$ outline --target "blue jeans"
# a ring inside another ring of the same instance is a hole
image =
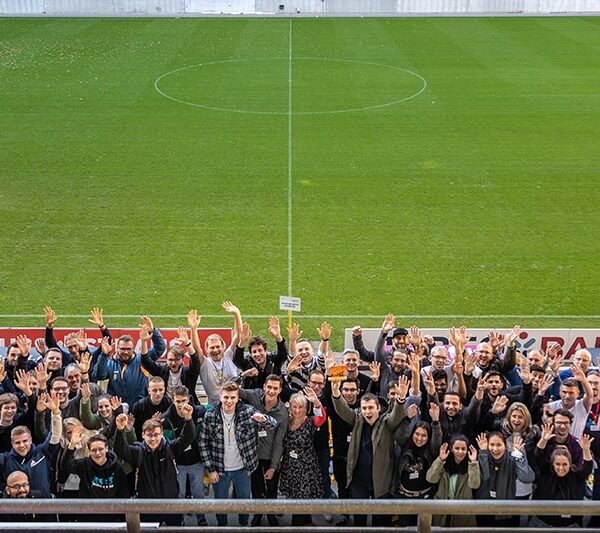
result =
[[[236,499],[250,499],[251,495],[251,489],[250,474],[245,468],[233,471],[226,471],[219,475],[219,481],[213,485],[214,494],[216,499],[229,499],[229,490],[230,484],[233,484]],[[248,526],[249,514],[240,514],[238,516],[239,526]],[[216,516],[218,525],[223,526],[227,525],[227,515],[217,514]]]
[[[177,465],[178,472],[177,476],[179,488],[179,499],[185,499],[186,497],[187,482],[189,479],[190,492],[193,499],[204,499],[204,467],[200,462],[192,465]],[[205,522],[205,514],[196,514],[198,522]]]

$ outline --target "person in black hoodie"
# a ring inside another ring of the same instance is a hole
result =
[[[195,436],[191,445],[183,451],[177,459],[177,473],[179,488],[179,498],[186,498],[186,488],[189,482],[189,491],[192,498],[197,499],[204,499],[204,468],[201,460],[198,442],[201,425],[206,409],[201,405],[194,405],[192,419],[195,425]],[[172,390],[173,403],[161,417],[163,425],[164,435],[169,442],[180,437],[187,422],[184,417],[183,407],[190,405],[190,392],[186,386],[178,386]],[[199,526],[207,526],[205,514],[198,513],[196,517]]]
[[[76,475],[80,478],[78,498],[90,499],[109,498],[129,498],[128,486],[124,469],[114,452],[109,451],[108,439],[103,435],[93,435],[87,442],[90,456],[75,460],[75,449],[81,444],[83,433],[82,428],[74,427],[67,449],[62,456],[61,468],[67,473]],[[121,515],[106,515],[86,515],[86,520],[104,522],[124,521],[125,517]]]
[[[39,491],[31,490],[28,476],[26,472],[20,471],[14,471],[7,477],[5,490],[2,496],[6,499],[38,499],[43,497]],[[22,522],[49,521],[56,521],[56,515],[41,515],[33,513],[22,513],[16,514],[2,513],[0,516],[0,522],[13,522],[18,523]]]
[[[583,452],[583,467],[579,469],[574,468],[570,452],[565,448],[556,448],[548,461],[545,452],[546,443],[552,438],[553,428],[552,424],[543,424],[542,429],[542,434],[535,451],[535,457],[540,473],[533,496],[533,500],[549,500],[558,502],[568,500],[583,500],[585,493],[586,481],[593,469],[593,458],[591,452],[591,444],[595,439],[584,433],[580,441]],[[530,525],[536,527],[558,527],[562,528],[582,526],[582,517],[569,515],[549,516],[534,516],[531,520]]]
[[[126,442],[124,433],[128,420],[127,415],[121,414],[116,418],[117,433],[114,446],[116,455],[138,469],[137,496],[143,498],[177,499],[179,495],[176,461],[194,440],[195,429],[192,417],[195,409],[190,405],[185,405],[180,408],[185,422],[180,437],[168,442],[164,436],[162,423],[158,420],[154,419],[147,420],[143,425],[141,431],[143,442],[130,445]],[[178,526],[182,524],[182,516],[171,514],[162,515],[154,514],[150,515],[142,515],[142,521],[164,522],[168,525]]]
[[[166,392],[165,382],[161,376],[154,376],[148,379],[148,396],[139,400],[131,407],[130,412],[135,417],[134,427],[137,438],[141,437],[143,424],[154,416],[157,416],[166,411],[172,403],[170,397],[165,394]]]

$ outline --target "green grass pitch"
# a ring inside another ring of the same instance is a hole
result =
[[[41,325],[42,306],[50,304],[61,314],[83,314],[97,304],[108,314],[182,314],[192,305],[205,314],[221,314],[220,301],[231,298],[247,314],[278,314],[278,297],[288,293],[288,179],[292,177],[292,295],[301,297],[304,315],[561,315],[600,315],[600,17],[546,18],[511,18],[285,19],[0,19],[0,314],[40,314],[40,319],[3,317],[0,324]],[[428,327],[466,323],[473,326],[597,326],[594,318],[415,319],[399,320]],[[380,319],[332,319],[339,350],[342,327],[380,325]],[[318,320],[298,316],[305,332],[313,332]],[[265,331],[266,320],[249,320],[255,331]],[[61,325],[83,325],[84,319],[62,319]],[[230,324],[228,319],[211,318],[204,325]],[[125,325],[137,324],[134,318],[108,321]],[[177,325],[178,319],[161,319],[158,325]],[[291,137],[291,174],[287,155]]]

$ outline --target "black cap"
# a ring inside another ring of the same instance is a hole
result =
[[[401,335],[408,335],[408,330],[405,328],[400,328],[402,327],[394,329],[392,336],[392,338],[394,338]]]

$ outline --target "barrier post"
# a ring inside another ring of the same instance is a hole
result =
[[[126,513],[127,533],[141,533],[140,513]]]

